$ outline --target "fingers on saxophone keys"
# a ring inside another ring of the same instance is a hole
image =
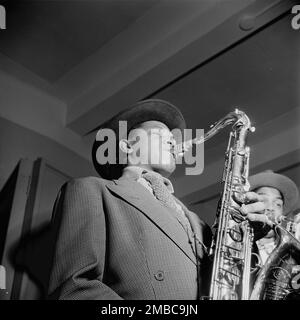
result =
[[[274,223],[270,220],[269,219],[265,214],[249,213],[247,216],[248,220],[255,222],[262,222],[264,224],[268,225],[272,227]]]
[[[264,212],[264,211],[266,208],[266,206],[264,202],[258,201],[256,202],[247,204],[243,204],[241,207],[241,213],[246,216],[251,213],[255,213]]]
[[[245,195],[245,197],[246,203],[259,202],[257,201],[263,202],[265,200],[265,196],[264,195],[260,195],[254,192],[247,192]]]

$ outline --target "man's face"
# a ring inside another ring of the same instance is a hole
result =
[[[131,145],[134,151],[134,152],[129,155],[129,159],[138,165],[158,172],[165,176],[169,176],[176,168],[176,164],[174,152],[174,147],[176,143],[172,133],[164,123],[157,121],[149,121],[142,123],[129,133],[128,141],[137,141]]]
[[[281,194],[279,190],[275,188],[271,187],[261,187],[256,190],[256,194],[263,195],[265,199],[264,202],[266,206],[266,210],[265,214],[270,215],[273,219],[277,220],[279,217],[283,215],[283,199]]]

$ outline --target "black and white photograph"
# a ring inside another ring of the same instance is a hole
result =
[[[300,1],[287,0],[0,0],[0,300],[97,300],[97,317],[127,318],[164,315],[182,317],[199,317],[203,306],[210,308],[211,300],[256,300],[300,300]]]

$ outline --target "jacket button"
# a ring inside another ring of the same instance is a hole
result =
[[[164,279],[164,272],[162,271],[157,271],[154,275],[155,279],[159,281],[163,281]]]

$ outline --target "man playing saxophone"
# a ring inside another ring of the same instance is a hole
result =
[[[261,268],[254,278],[257,278],[253,295],[258,299],[283,299],[292,290],[291,285],[291,280],[293,277],[293,273],[298,274],[300,265],[299,256],[299,244],[296,238],[300,241],[298,219],[292,215],[299,198],[299,192],[297,186],[292,180],[285,176],[268,170],[249,177],[250,189],[254,195],[260,197],[265,204],[265,210],[262,211],[262,217],[267,220],[262,224],[253,223],[256,237],[253,247],[254,256]]]
[[[299,195],[298,189],[295,183],[286,176],[275,173],[270,170],[265,171],[249,177],[250,191],[254,192],[265,204],[266,208],[262,212],[265,216],[261,219],[266,219],[262,227],[257,230],[256,238],[261,238],[255,241],[261,261],[264,264],[270,254],[274,249],[276,245],[276,234],[273,227],[275,222],[279,223],[282,219],[283,221],[287,215],[291,213],[298,201]]]
[[[127,133],[117,141],[116,148],[129,156],[126,165],[110,165],[100,163],[97,155],[104,141],[95,141],[92,154],[95,167],[100,177],[90,177],[72,180],[64,186],[58,196],[55,208],[53,226],[56,242],[53,264],[48,289],[48,299],[127,299],[131,300],[198,299],[207,294],[205,281],[209,278],[208,262],[208,251],[211,240],[211,231],[207,224],[196,214],[190,211],[174,196],[171,182],[167,179],[174,171],[176,167],[174,152],[175,141],[171,131],[175,128],[185,129],[185,121],[180,111],[166,100],[150,99],[140,102],[116,115],[102,127],[113,130],[119,138],[118,125],[120,121],[127,121]],[[249,192],[250,203],[243,206],[244,214],[251,220],[261,221],[261,216],[258,212],[267,208],[261,197]],[[137,152],[136,135],[143,132],[138,138],[145,139],[138,144],[144,148],[150,145],[147,164],[138,161]],[[162,162],[153,162],[152,159],[164,159]]]

